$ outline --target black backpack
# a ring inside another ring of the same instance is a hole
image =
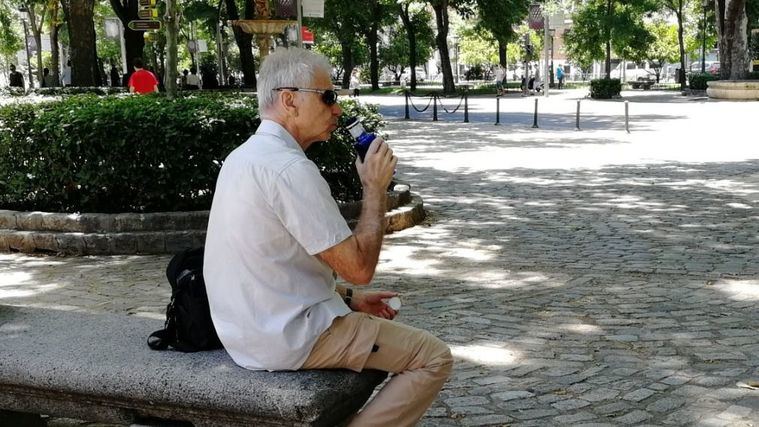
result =
[[[223,348],[212,322],[203,275],[203,265],[204,247],[180,251],[169,262],[166,272],[167,278],[172,288],[172,295],[166,311],[166,320],[164,328],[153,333],[148,337],[148,346],[154,350],[164,350],[169,346],[179,351],[186,352],[193,352]]]

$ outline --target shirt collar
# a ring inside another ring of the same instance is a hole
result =
[[[267,119],[263,119],[256,131],[256,135],[268,135],[275,136],[279,141],[283,142],[286,147],[295,149],[296,147],[299,151],[303,152],[302,148],[288,131],[278,123]]]

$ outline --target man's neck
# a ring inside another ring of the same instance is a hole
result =
[[[272,121],[278,124],[284,128],[293,138],[304,151],[312,144],[306,144],[300,140],[300,134],[295,124],[283,117],[275,115],[267,115],[262,116],[262,119]]]

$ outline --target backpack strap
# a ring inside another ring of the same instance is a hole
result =
[[[158,330],[149,335],[147,339],[147,345],[154,350],[166,350],[169,345],[175,346],[177,340],[175,319],[174,314],[174,299],[173,296],[167,307],[167,318],[163,329]]]

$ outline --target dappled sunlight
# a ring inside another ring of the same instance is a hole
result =
[[[57,284],[40,284],[33,282],[31,273],[20,271],[12,271],[8,272],[0,272],[0,300],[4,299],[17,298],[33,297],[40,294],[53,291],[61,287]]]
[[[577,323],[575,324],[562,324],[557,326],[558,329],[568,332],[586,335],[600,335],[603,331],[603,329],[595,325],[587,324]]]
[[[396,271],[400,273],[412,275],[437,275],[443,272],[435,267],[440,266],[441,262],[439,258],[427,257],[422,258],[419,254],[420,248],[406,245],[386,245],[381,254],[380,266],[382,270]]]
[[[728,298],[739,301],[759,301],[759,280],[755,279],[751,280],[727,279],[721,279],[713,285],[715,289],[725,294]]]
[[[471,362],[489,366],[513,366],[522,356],[520,352],[502,347],[487,345],[471,344],[473,345],[450,345],[452,356]]]

